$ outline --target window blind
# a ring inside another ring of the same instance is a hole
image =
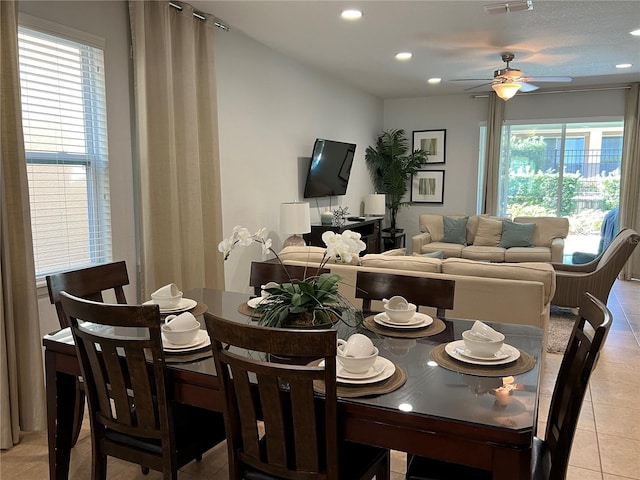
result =
[[[24,138],[27,163],[36,275],[42,277],[50,273],[111,261],[111,227],[103,50],[86,44],[21,26],[19,30],[19,58]]]

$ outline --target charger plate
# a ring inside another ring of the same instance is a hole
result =
[[[524,373],[532,369],[535,365],[535,359],[529,353],[520,350],[520,356],[513,362],[507,364],[491,365],[479,365],[462,362],[453,358],[445,351],[446,343],[434,347],[430,354],[431,359],[444,368],[460,373],[488,377],[501,377],[515,375]]]
[[[383,336],[401,338],[409,338],[414,339],[436,335],[442,332],[446,329],[445,323],[440,319],[436,317],[433,317],[433,322],[426,327],[413,329],[406,329],[394,328],[393,326],[385,327],[378,324],[374,319],[374,314],[365,318],[363,324],[366,329]]]
[[[239,313],[254,318],[260,318],[261,314],[257,313],[256,309],[249,307],[247,303],[243,301],[243,303],[239,305],[237,309]]]
[[[337,396],[344,398],[353,398],[378,395],[392,392],[403,386],[407,379],[407,375],[403,368],[396,364],[395,372],[387,379],[377,383],[361,385],[351,385],[337,384]],[[323,381],[314,381],[314,390],[319,393],[325,394],[325,385]],[[314,366],[318,366],[322,361],[321,359],[310,362],[309,365]]]

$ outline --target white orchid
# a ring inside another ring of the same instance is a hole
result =
[[[360,252],[366,248],[366,244],[362,241],[359,233],[348,230],[346,230],[341,234],[337,234],[332,231],[325,231],[322,235],[322,239],[327,246],[326,254],[327,260],[332,259],[344,263],[350,263],[354,256],[358,257]]]
[[[262,247],[262,254],[265,255],[272,251],[271,247],[272,243],[271,239],[267,238],[267,233],[265,228],[259,229],[255,234],[251,234],[248,229],[237,224],[233,229],[232,234],[229,238],[223,239],[218,245],[218,250],[224,254],[224,260],[228,259],[231,252],[236,246],[248,246],[255,242],[260,243]]]

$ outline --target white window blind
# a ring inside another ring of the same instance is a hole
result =
[[[60,271],[111,261],[111,232],[103,50],[86,44],[23,27],[19,27],[19,56],[24,138],[27,162],[36,273],[37,278]]]

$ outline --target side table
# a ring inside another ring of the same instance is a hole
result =
[[[383,242],[383,251],[385,251],[396,248],[406,248],[406,235],[403,231],[403,233],[396,232],[393,234],[390,232],[384,232],[384,230],[381,234],[382,244]]]

